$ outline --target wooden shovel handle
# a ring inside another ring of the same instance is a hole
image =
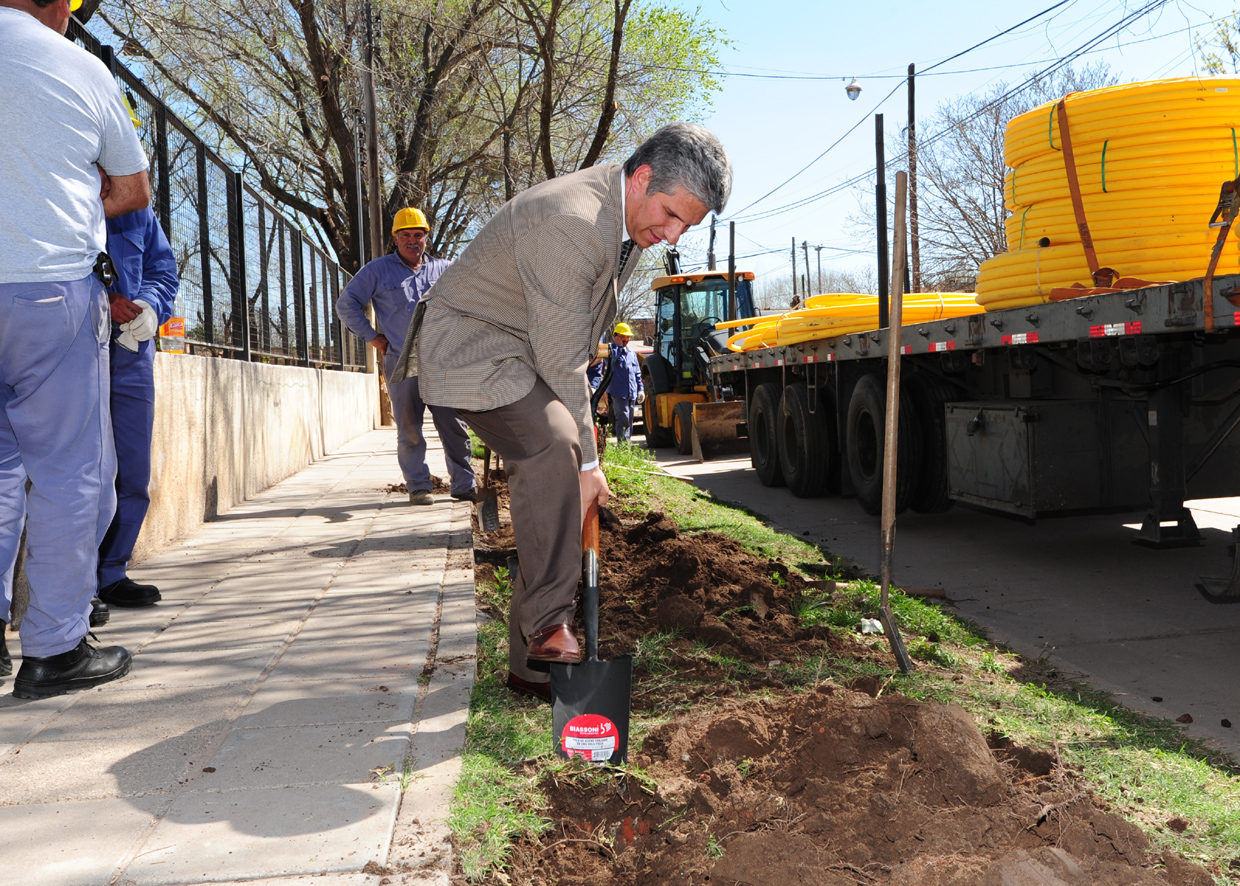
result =
[[[599,521],[598,506],[596,502],[590,504],[585,514],[582,532],[582,553],[593,550],[597,556],[599,548]]]

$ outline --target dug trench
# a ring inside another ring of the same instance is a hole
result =
[[[714,886],[833,886],[868,884],[939,886],[1210,886],[1209,872],[1172,852],[1154,850],[1144,832],[1112,811],[1050,750],[1019,747],[1000,734],[984,735],[970,714],[955,704],[924,703],[890,691],[882,677],[863,676],[841,683],[803,673],[789,686],[787,665],[839,657],[870,661],[891,672],[895,662],[881,644],[824,627],[802,629],[793,611],[800,596],[825,592],[784,563],[755,556],[727,536],[681,533],[670,516],[616,510],[601,518],[600,658],[637,652],[643,638],[674,632],[656,668],[638,654],[633,693],[634,716],[675,709],[682,711],[648,731],[629,751],[637,770],[606,776],[585,769],[549,771],[538,759],[522,764],[530,776],[540,778],[551,828],[514,846],[506,873],[491,873],[491,882],[552,886],[703,884]],[[498,481],[505,524],[495,533],[474,532],[478,581],[489,581],[515,552],[502,473]],[[507,615],[483,604],[485,616],[505,620]]]

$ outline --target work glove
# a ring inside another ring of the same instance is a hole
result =
[[[639,390],[637,394],[637,403],[640,405],[644,403],[646,396],[644,390]]]
[[[136,353],[139,349],[139,344],[152,338],[158,332],[158,321],[156,313],[150,305],[141,299],[135,299],[133,303],[141,308],[140,314],[134,319],[121,325],[121,332],[117,339],[117,343],[125,349]]]

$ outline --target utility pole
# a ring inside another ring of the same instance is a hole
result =
[[[793,237],[791,249],[792,263],[793,295],[793,301],[795,305],[797,298],[797,272],[796,249],[795,237]]]
[[[911,280],[911,292],[921,292],[921,279],[919,247],[917,190],[917,158],[915,128],[915,100],[914,96],[915,74],[915,64],[908,65],[908,147],[909,181],[908,185],[910,250]]]
[[[810,264],[808,258],[808,242],[803,240],[802,247],[805,260],[805,269],[806,287],[805,292],[807,298],[808,296],[808,282],[810,278],[810,269],[809,271]]]
[[[879,329],[888,327],[889,269],[887,263],[888,252],[887,203],[885,181],[885,160],[883,126],[883,114],[875,114],[876,172],[876,196],[878,251],[878,307]]]
[[[818,289],[820,294],[823,292],[823,288],[821,268],[821,252],[824,246],[820,245],[816,245],[815,248],[817,256]]]
[[[708,270],[716,270],[715,242],[716,238],[716,216],[712,214],[710,228],[710,233],[708,251]]]
[[[365,45],[365,60],[363,68],[363,85],[367,131],[367,162],[370,220],[371,260],[382,257],[385,241],[383,235],[383,204],[380,192],[380,178],[378,156],[377,119],[376,98],[373,74],[374,66],[374,40],[373,17],[370,0],[364,0],[363,11],[366,20]]]

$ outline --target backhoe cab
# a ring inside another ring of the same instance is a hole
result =
[[[643,381],[647,396],[643,412],[649,449],[674,444],[679,454],[694,454],[700,461],[728,450],[745,451],[746,442],[737,438],[737,424],[743,421],[744,393],[715,385],[710,370],[710,357],[727,352],[728,330],[716,330],[715,323],[754,316],[752,292],[753,272],[737,270],[730,281],[728,271],[714,270],[681,274],[677,251],[669,248],[664,256],[666,274],[651,282],[656,295],[655,328],[653,351],[643,362]]]

